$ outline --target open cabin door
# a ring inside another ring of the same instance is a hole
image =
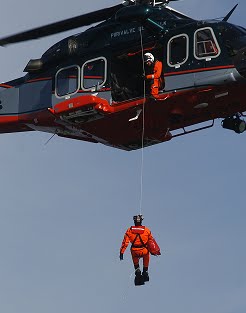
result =
[[[111,72],[110,76],[112,95],[112,100],[115,102],[119,102],[138,97],[142,96],[144,94],[143,87],[143,82],[142,75],[143,71],[142,58],[140,54],[132,55],[126,53],[121,55],[113,55],[111,65]]]
[[[156,60],[163,62],[164,50],[163,46],[159,45],[157,49],[157,44],[155,44],[154,47],[145,47],[143,53],[140,47],[138,47],[138,50],[130,51],[116,54],[112,56],[111,65],[111,72],[110,76],[112,95],[112,100],[115,102],[119,102],[124,101],[135,98],[143,97],[146,92],[150,89],[147,85],[152,83],[147,81],[144,82],[144,73],[147,74],[153,73],[154,67],[154,63],[152,69],[144,67],[143,58],[143,54],[144,53],[149,52],[153,54]],[[164,74],[163,77],[164,80]]]

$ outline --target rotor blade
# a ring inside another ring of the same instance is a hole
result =
[[[230,12],[224,17],[222,21],[226,21],[227,22],[235,10],[238,5],[237,3]]]
[[[39,27],[13,35],[0,39],[0,46],[4,46],[10,44],[39,38],[55,34],[76,28],[89,25],[106,20],[116,13],[124,5],[120,4],[112,7],[106,8],[82,15],[64,20]]]

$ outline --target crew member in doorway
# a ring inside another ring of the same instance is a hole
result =
[[[143,217],[142,215],[137,215],[133,217],[135,226],[128,228],[124,236],[121,247],[120,252],[120,260],[123,260],[123,254],[131,241],[131,253],[134,266],[135,270],[135,285],[142,285],[146,282],[149,281],[149,277],[148,270],[150,258],[150,254],[146,246],[148,241],[153,238],[150,229],[142,225]],[[139,264],[140,257],[143,259],[143,271],[141,272]]]
[[[158,94],[160,89],[165,87],[164,86],[164,80],[162,76],[162,62],[158,60],[155,60],[155,57],[150,53],[145,53],[144,56],[145,69],[146,89],[147,93],[151,94],[155,98]]]

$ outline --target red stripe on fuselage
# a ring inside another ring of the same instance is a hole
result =
[[[6,84],[5,84],[0,84],[0,87],[7,88],[11,88],[14,87]]]
[[[47,79],[47,81],[52,79],[52,77],[47,77],[45,78],[39,78],[26,81],[26,83],[29,83],[41,81],[46,81]]]

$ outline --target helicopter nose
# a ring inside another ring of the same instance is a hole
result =
[[[246,46],[237,51],[236,57],[235,55],[234,60],[234,62],[235,66],[242,77],[246,78]]]

